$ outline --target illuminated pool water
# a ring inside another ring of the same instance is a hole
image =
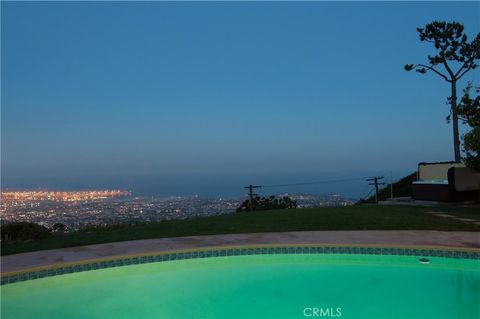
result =
[[[75,273],[13,283],[1,286],[1,318],[209,318],[429,318],[480,318],[480,260],[428,257],[430,264],[421,264],[416,256],[392,256],[328,254],[278,254],[203,258],[143,264]]]

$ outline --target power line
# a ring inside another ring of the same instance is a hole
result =
[[[357,177],[359,178],[336,179],[330,180],[326,180],[307,182],[292,183],[282,184],[258,185],[254,185],[250,184],[250,185],[243,187],[248,189],[248,193],[250,210],[254,210],[254,202],[253,198],[255,194],[253,193],[253,189],[260,188],[266,188],[287,187],[319,184],[338,183],[356,181],[368,179],[366,181],[375,180],[375,184],[368,184],[371,185],[375,185],[376,183],[376,188],[372,188],[369,192],[365,197],[369,196],[372,191],[376,189],[376,198],[378,198],[378,185],[382,185],[386,183],[378,183],[377,179],[381,179],[384,177],[376,177],[369,179],[366,177]]]
[[[360,177],[358,178],[341,179],[333,180],[327,180],[319,181],[307,182],[295,183],[283,184],[263,185],[259,187],[263,188],[286,187],[295,186],[309,185],[320,184],[332,183],[345,182],[363,180],[367,177]]]

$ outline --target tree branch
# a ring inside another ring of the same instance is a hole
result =
[[[447,61],[445,57],[445,54],[443,50],[442,49],[441,55],[443,59],[443,63],[452,80],[456,77],[455,76],[453,72],[446,61]]]
[[[458,78],[458,76],[467,65],[469,62],[468,60],[467,62],[465,62],[457,72],[456,71],[455,77]]]
[[[447,76],[438,71],[431,66],[424,65],[422,64],[418,64],[412,67],[415,68],[420,67],[428,69],[434,72],[444,78],[447,82],[451,82],[451,80],[449,80]]]
[[[462,72],[457,78],[458,80],[462,78],[464,74],[466,74],[470,69],[471,71],[472,66],[471,65],[466,69],[464,69],[466,70]]]

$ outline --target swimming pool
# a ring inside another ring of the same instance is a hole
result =
[[[82,266],[74,265],[71,273],[63,268],[54,270],[61,273],[47,273],[52,270],[42,270],[46,276],[33,280],[17,277],[16,282],[2,285],[1,318],[320,318],[480,318],[480,261],[476,252],[461,259],[463,253],[452,252],[446,257],[443,251],[395,250],[363,250],[357,254],[355,249],[327,250],[323,247],[320,252],[304,247],[284,248],[252,249],[235,254],[233,250],[216,250],[175,253],[175,257],[163,255],[126,258],[121,261],[102,261],[96,266],[91,263]]]

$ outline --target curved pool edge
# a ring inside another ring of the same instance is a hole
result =
[[[225,246],[282,244],[287,245],[295,244],[299,245],[312,244],[335,245],[339,244],[348,245],[368,245],[439,247],[459,247],[480,249],[480,232],[460,232],[425,230],[335,230],[333,231],[307,231],[248,233],[170,237],[111,242],[18,253],[2,256],[1,261],[1,272],[8,273],[61,263],[78,262],[88,259],[110,258],[135,254],[151,254],[161,251]]]
[[[303,244],[270,244],[217,246],[181,249],[165,250],[154,252],[111,256],[104,258],[87,259],[72,262],[52,264],[9,272],[1,273],[1,285],[59,275],[101,269],[148,263],[188,259],[250,255],[281,254],[347,254],[370,255],[385,255],[431,257],[436,257],[480,260],[480,249],[460,247],[401,245],[391,245],[371,244],[367,245],[357,244],[316,244],[307,243]]]

